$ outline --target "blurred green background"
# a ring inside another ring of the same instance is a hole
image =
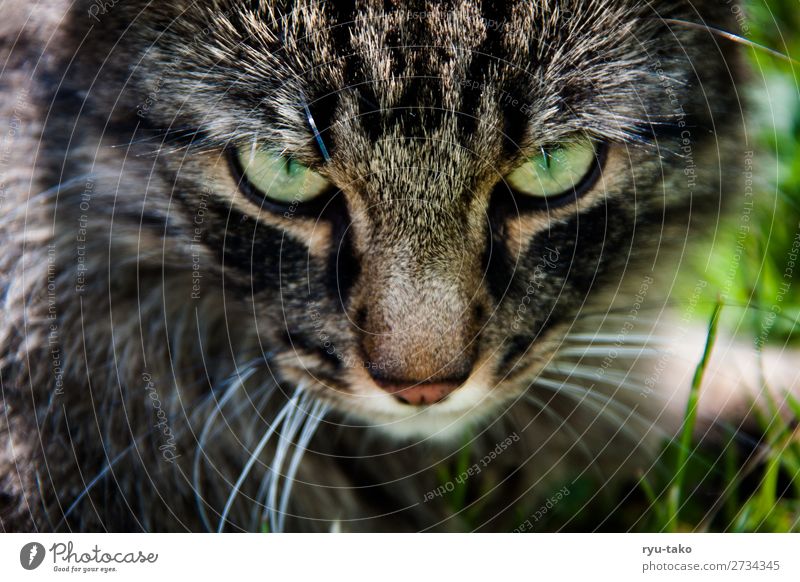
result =
[[[800,197],[800,61],[800,0],[747,0],[733,32],[765,48],[741,46],[751,71],[744,90],[751,107],[747,125],[749,148],[755,150],[753,168],[753,208],[747,233],[740,232],[742,200],[734,200],[731,215],[720,223],[711,253],[701,251],[689,257],[676,300],[689,296],[698,279],[709,281],[705,299],[711,304],[718,295],[719,327],[754,345],[754,349],[772,348],[800,350]],[[604,528],[616,530],[661,531],[784,532],[800,530],[800,403],[792,399],[786,404],[772,402],[760,414],[751,440],[732,430],[729,440],[716,450],[698,448],[687,433],[683,442],[689,447],[672,444],[666,447],[663,458],[666,471],[643,478],[624,508],[615,508]],[[697,317],[707,317],[715,307],[709,304],[709,309],[697,311]],[[710,326],[710,344],[716,333]],[[772,386],[779,392],[790,386]]]
[[[750,77],[746,92],[751,108],[748,130],[751,143],[756,150],[754,212],[747,237],[739,237],[738,244],[744,246],[744,253],[733,278],[730,270],[737,248],[739,217],[735,212],[721,228],[711,261],[692,265],[694,272],[686,273],[693,283],[700,276],[708,280],[711,288],[725,291],[726,308],[723,317],[724,324],[774,344],[797,343],[800,336],[800,264],[794,267],[795,276],[788,289],[780,287],[788,280],[783,276],[791,265],[793,243],[796,251],[800,219],[800,64],[775,57],[767,51],[742,47],[751,66]],[[751,0],[745,3],[746,13],[734,32],[796,60],[800,54],[800,0]],[[770,316],[776,303],[781,311],[777,317]]]

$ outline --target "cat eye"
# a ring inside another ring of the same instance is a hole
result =
[[[247,148],[236,148],[233,155],[233,165],[240,177],[240,185],[248,194],[261,199],[265,198],[277,203],[291,205],[311,201],[330,189],[330,184],[324,177],[293,159],[279,155],[267,150]]]
[[[543,199],[549,199],[565,195],[577,195],[591,185],[599,172],[599,149],[593,141],[587,138],[577,140],[542,149],[539,154],[529,159],[506,177],[506,182],[514,191],[532,197]]]

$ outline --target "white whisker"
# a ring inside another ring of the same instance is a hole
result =
[[[785,54],[746,38],[727,31],[704,24],[688,21],[676,19],[663,19],[664,22],[671,24],[677,24],[684,27],[691,28],[708,32],[744,46],[763,51],[773,56],[790,63],[795,64],[800,64],[800,62]]]
[[[656,356],[663,354],[665,352],[653,348],[641,347],[590,346],[588,347],[570,347],[559,349],[556,356],[563,357],[579,357],[608,356],[612,351],[616,353],[616,357],[623,357]]]
[[[649,335],[622,335],[619,333],[598,333],[594,334],[588,333],[583,333],[567,334],[563,337],[570,340],[589,343],[591,345],[598,343],[615,343],[619,341],[622,345],[629,344],[633,344],[645,346],[652,343],[657,344],[670,345],[671,341],[669,338]]]
[[[217,401],[217,405],[208,416],[205,422],[198,438],[198,444],[193,457],[193,483],[195,492],[195,496],[200,513],[201,520],[208,531],[212,531],[212,527],[204,506],[201,493],[201,482],[200,478],[201,456],[205,456],[205,450],[204,443],[206,442],[215,420],[227,403],[244,383],[256,370],[251,367],[246,370],[240,375],[236,379],[224,392],[222,398]],[[216,396],[213,392],[210,396],[211,401],[216,401]]]
[[[636,412],[636,407],[628,407],[608,396],[577,385],[541,378],[537,378],[535,386],[540,386],[570,396],[580,404],[585,404],[598,413],[597,419],[609,419],[618,425],[617,431],[627,436],[636,443],[641,443],[641,435],[633,431],[628,422],[631,418],[640,422],[649,429],[653,427],[653,423]],[[625,415],[623,419],[621,414]],[[619,414],[615,411],[619,410]]]
[[[598,464],[594,462],[597,458],[591,451],[583,438],[586,431],[580,434],[568,422],[571,413],[565,417],[554,410],[540,399],[529,392],[526,392],[525,396],[527,400],[534,404],[552,419],[556,422],[561,422],[556,430],[563,429],[574,439],[574,444],[566,451],[569,452],[574,446],[578,446],[581,451],[585,454],[590,464],[597,472],[601,482],[605,481],[602,471]]]
[[[563,363],[558,362],[546,367],[545,372],[552,372],[567,379],[576,378],[598,383],[639,393],[645,388],[643,384],[641,385],[632,384],[629,380],[638,380],[628,372],[624,374],[610,369],[603,370],[602,374],[595,368],[584,366],[578,364],[565,367]]]
[[[308,415],[308,418],[299,438],[287,472],[285,478],[284,488],[281,495],[278,512],[278,521],[275,531],[280,532],[284,531],[286,515],[289,500],[294,483],[294,479],[300,463],[310,441],[323,418],[329,409],[329,405],[321,401],[317,401]]]
[[[275,514],[277,502],[277,492],[281,476],[281,470],[287,453],[298,431],[307,418],[306,407],[310,398],[309,394],[304,394],[293,411],[286,418],[279,434],[279,442],[273,460],[267,472],[267,476],[257,496],[259,500],[264,498],[266,492],[265,511],[269,516],[270,531],[276,531],[277,518]]]
[[[217,531],[219,534],[223,531],[229,514],[235,500],[244,482],[272,436],[281,425],[289,411],[296,406],[297,401],[304,390],[304,386],[299,386],[296,390],[292,398],[277,414],[272,424],[262,437],[245,465],[228,498],[222,513]]]

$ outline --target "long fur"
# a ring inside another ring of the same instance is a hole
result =
[[[0,76],[4,125],[0,230],[3,312],[0,327],[0,522],[5,530],[155,531],[198,530],[460,530],[465,520],[439,494],[435,467],[456,457],[466,443],[475,461],[492,456],[479,479],[488,487],[481,530],[513,529],[516,507],[536,503],[556,486],[583,473],[598,475],[598,487],[651,467],[660,440],[674,431],[675,386],[652,381],[661,362],[657,329],[682,246],[715,219],[738,151],[736,67],[729,48],[704,29],[674,26],[666,18],[727,25],[726,3],[550,0],[507,2],[157,2],[132,1],[55,3],[46,10],[15,4],[0,35],[6,67]],[[578,132],[610,145],[602,178],[575,204],[538,212],[509,208],[500,192],[508,173],[543,147],[570,139]],[[326,177],[338,189],[320,221],[290,211],[279,212],[240,193],[227,161],[229,149],[253,144],[286,153]],[[441,404],[413,410],[370,383],[369,369],[378,359],[398,366],[390,372],[421,380],[471,373],[469,382]]]

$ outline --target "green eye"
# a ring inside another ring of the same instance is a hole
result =
[[[545,198],[574,191],[595,168],[597,157],[597,150],[594,143],[586,137],[576,141],[562,144],[552,148],[545,149],[538,155],[528,160],[520,167],[507,176],[506,180],[514,190],[533,197]]]
[[[304,166],[295,160],[278,155],[266,150],[246,148],[238,148],[235,154],[242,174],[251,187],[257,190],[259,194],[275,201],[287,204],[310,201],[329,189],[329,182],[319,174]]]

